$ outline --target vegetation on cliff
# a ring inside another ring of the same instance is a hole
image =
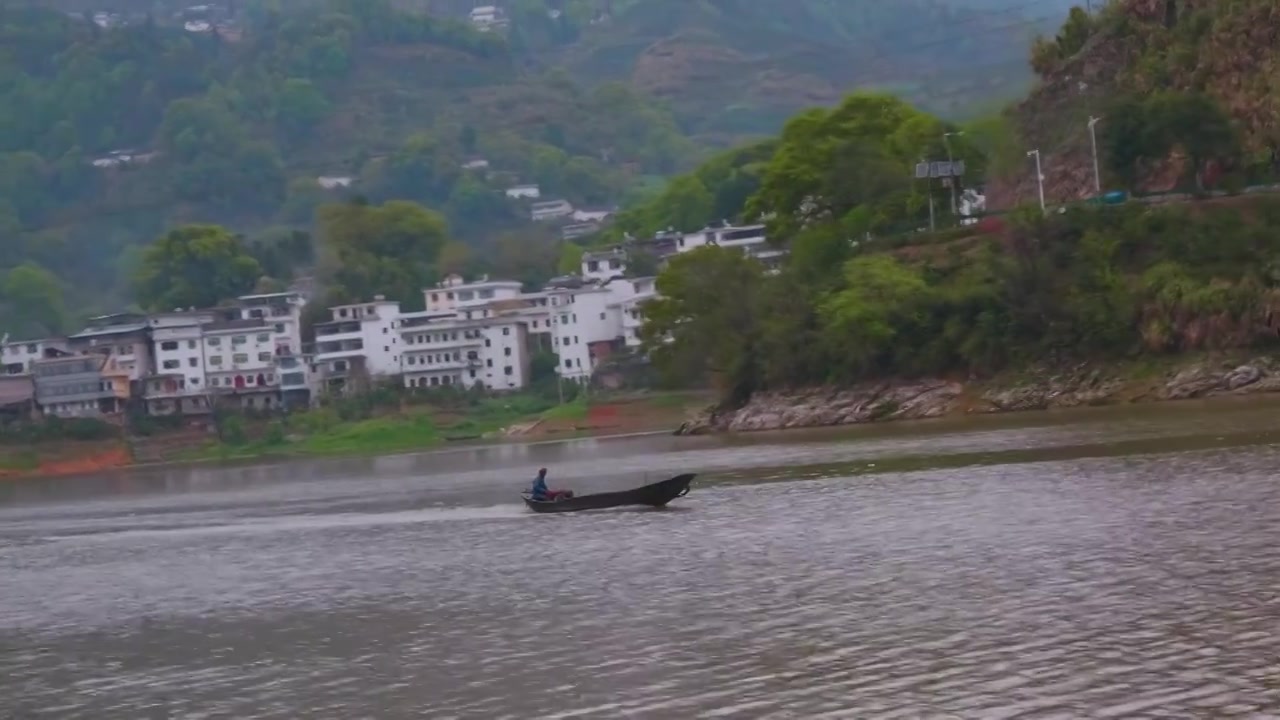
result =
[[[910,179],[910,160],[951,129],[939,120],[885,96],[853,96],[838,108],[798,115],[776,140],[723,157],[687,177],[687,184],[714,181],[700,192],[705,216],[709,198],[746,192],[735,216],[767,219],[772,234],[791,250],[788,260],[776,274],[737,251],[709,247],[675,258],[657,282],[661,296],[646,307],[646,339],[657,365],[671,375],[710,375],[733,404],[760,390],[915,375],[984,375],[1030,363],[1267,346],[1280,336],[1274,315],[1280,295],[1280,201],[1268,196],[1222,198],[1188,205],[1080,204],[1044,215],[1036,205],[1009,214],[1000,231],[957,228],[936,234],[899,232],[927,224],[927,185]],[[1239,128],[1201,93],[1155,94],[1125,119],[1135,142],[1128,150],[1134,163],[1153,157],[1175,144],[1193,157],[1217,157],[1236,148]],[[636,207],[626,218],[640,225],[655,222],[659,208],[685,207],[675,202]],[[952,139],[951,151],[979,168],[985,160],[967,137]]]
[[[1095,194],[1088,119],[1101,118],[1095,128],[1104,150],[1104,186],[1143,192],[1202,189],[1207,175],[1222,174],[1236,184],[1274,182],[1278,169],[1280,110],[1274,76],[1280,56],[1273,32],[1280,20],[1280,4],[1272,0],[1112,0],[1093,15],[1075,10],[1058,35],[1040,40],[1032,51],[1032,65],[1040,78],[1037,87],[1007,114],[1008,127],[1022,147],[1041,149],[1047,194],[1051,201],[1070,201]],[[1004,208],[1035,199],[1037,190],[1034,174],[1025,165],[992,177],[990,201]],[[1170,119],[1150,133],[1135,132],[1135,126],[1151,126],[1138,115]],[[1222,119],[1230,118],[1230,135]]]

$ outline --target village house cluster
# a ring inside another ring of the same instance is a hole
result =
[[[404,311],[399,301],[377,296],[366,302],[330,307],[327,320],[314,326],[314,342],[304,343],[302,316],[308,298],[299,291],[243,296],[221,307],[142,314],[118,314],[92,319],[84,330],[64,338],[0,341],[0,413],[14,417],[39,413],[62,417],[114,417],[133,407],[154,415],[202,415],[222,406],[264,411],[307,407],[321,396],[361,392],[376,382],[399,382],[406,388],[477,387],[499,392],[521,390],[531,382],[531,357],[543,350],[555,354],[557,373],[565,381],[587,383],[606,358],[639,347],[644,302],[655,297],[655,277],[629,277],[628,259],[643,252],[659,261],[709,244],[738,249],[766,263],[775,263],[782,253],[767,244],[763,225],[737,227],[725,224],[689,234],[666,232],[615,248],[584,253],[579,274],[555,278],[537,292],[524,292],[520,282],[482,278],[469,282],[456,275],[422,291],[424,311]]]

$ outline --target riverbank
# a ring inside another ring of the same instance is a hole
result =
[[[711,402],[706,393],[632,393],[554,404],[521,395],[496,397],[465,407],[446,408],[423,405],[385,409],[365,418],[345,420],[331,410],[308,411],[283,418],[238,418],[225,422],[221,439],[212,429],[189,428],[95,441],[61,440],[50,442],[0,444],[0,480],[81,475],[129,467],[282,458],[364,456],[414,452],[448,447],[518,442],[524,443],[668,431],[694,410]]]
[[[979,381],[962,381],[940,378],[870,382],[848,387],[819,387],[780,392],[757,393],[744,407],[731,410],[707,408],[692,415],[675,432],[679,435],[761,431],[862,424],[889,421],[938,418],[953,415],[1015,412],[1087,406],[1100,406],[1280,392],[1280,360],[1267,356],[1226,354],[1153,359],[1107,364],[1084,363],[1064,368],[1040,368]]]

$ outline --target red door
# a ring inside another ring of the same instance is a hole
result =
[[[235,380],[235,389],[243,389],[245,386],[245,380],[243,376],[236,375]]]

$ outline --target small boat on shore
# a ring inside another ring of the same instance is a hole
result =
[[[521,496],[531,510],[541,513],[556,513],[630,506],[646,506],[656,508],[664,507],[673,500],[686,495],[696,474],[683,474],[673,478],[626,491],[593,494],[546,501],[534,501],[527,492]]]

